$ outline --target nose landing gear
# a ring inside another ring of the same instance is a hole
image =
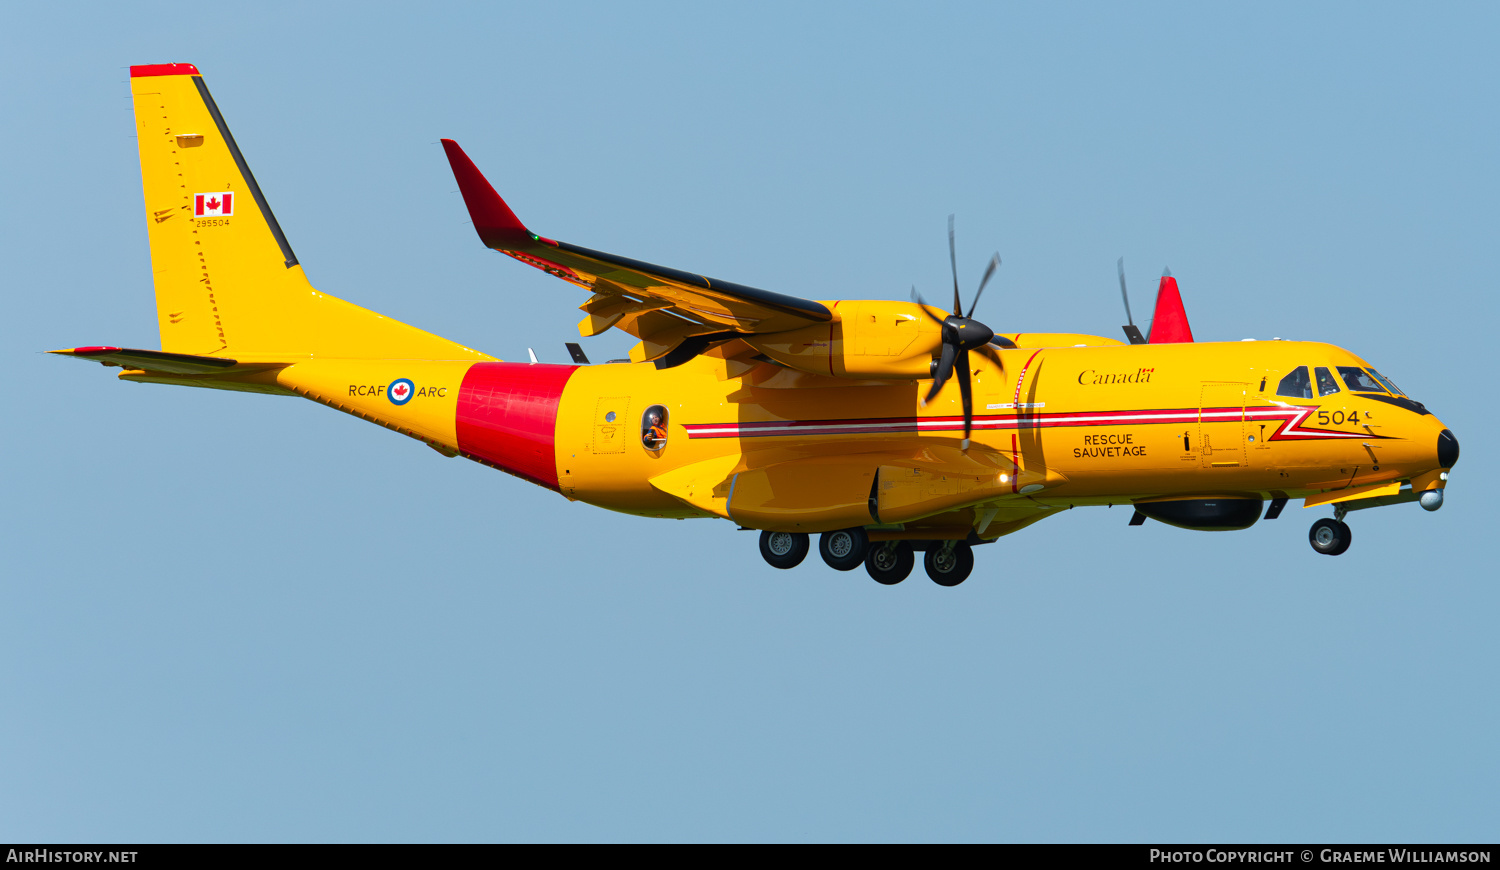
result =
[[[1334,556],[1344,553],[1349,547],[1352,541],[1352,532],[1347,524],[1340,518],[1331,519],[1324,518],[1315,522],[1310,529],[1309,540],[1314,550],[1322,554]]]

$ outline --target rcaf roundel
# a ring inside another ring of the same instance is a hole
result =
[[[230,192],[195,193],[194,202],[194,217],[225,217],[232,216],[234,194]]]
[[[399,406],[408,403],[416,392],[413,382],[409,379],[401,378],[392,382],[387,389],[387,396],[391,403]]]

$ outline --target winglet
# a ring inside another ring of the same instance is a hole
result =
[[[1159,286],[1151,328],[1148,337],[1148,343],[1190,343],[1194,341],[1176,280],[1168,271],[1162,278]]]
[[[450,139],[441,139],[442,143],[476,231],[486,246],[499,250],[514,249],[538,238],[528,230],[457,143]]]

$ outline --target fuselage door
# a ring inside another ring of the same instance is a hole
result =
[[[603,397],[597,401],[592,444],[592,450],[596,454],[624,453],[627,436],[635,438],[635,421],[629,418],[630,397]]]
[[[1199,441],[1202,468],[1229,468],[1247,466],[1244,406],[1249,384],[1241,382],[1203,382],[1200,396]]]

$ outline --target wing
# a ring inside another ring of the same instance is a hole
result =
[[[478,235],[485,245],[594,293],[580,308],[588,314],[579,324],[580,333],[587,338],[615,326],[643,340],[631,354],[634,361],[661,360],[674,350],[689,351],[682,361],[714,343],[744,334],[780,332],[832,320],[832,313],[820,303],[642,262],[544,238],[528,230],[454,140],[441,140]]]

